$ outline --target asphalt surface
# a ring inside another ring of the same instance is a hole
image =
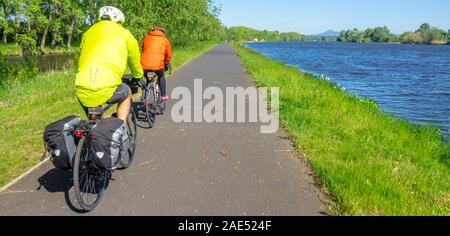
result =
[[[102,201],[98,208],[84,215],[141,216],[303,216],[326,215],[326,207],[323,202],[324,196],[315,185],[306,164],[294,155],[292,145],[281,130],[274,134],[260,134],[261,123],[176,123],[172,121],[170,113],[172,105],[178,101],[173,99],[168,105],[166,114],[158,118],[157,127],[151,130],[139,130],[139,145],[133,166],[129,170],[115,172]],[[53,169],[49,161],[0,195],[0,215],[30,215],[34,216],[45,215],[80,215],[73,191],[72,173]],[[174,88],[182,86],[193,92],[195,78],[203,79],[203,88],[211,86],[218,87],[225,91],[225,87],[250,87],[252,83],[235,51],[228,45],[221,45],[205,53],[178,70],[168,81],[169,92]],[[225,108],[216,110],[216,112],[226,112]],[[200,108],[191,106],[192,111]]]

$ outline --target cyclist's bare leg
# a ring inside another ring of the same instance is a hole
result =
[[[118,104],[117,114],[117,118],[126,122],[131,109],[132,94],[131,90],[130,90],[126,99]]]

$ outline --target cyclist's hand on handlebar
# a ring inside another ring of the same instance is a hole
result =
[[[166,73],[167,71],[171,72],[172,70],[172,65],[171,64],[167,64],[166,66],[165,64],[165,69]]]
[[[139,85],[143,88],[145,88],[147,85],[147,80],[144,76],[140,78],[139,81]]]

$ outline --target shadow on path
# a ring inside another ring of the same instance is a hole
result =
[[[76,207],[73,203],[76,203],[76,200],[74,194],[71,194],[73,187],[73,173],[71,170],[67,171],[56,169],[52,169],[39,178],[38,181],[40,185],[37,190],[40,191],[43,186],[47,192],[54,193],[58,193],[63,192],[65,195],[65,200],[69,208],[73,211],[77,213],[86,213],[85,211],[80,209]]]

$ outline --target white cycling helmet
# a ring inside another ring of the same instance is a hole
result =
[[[101,20],[108,19],[114,22],[122,24],[125,23],[125,17],[122,11],[117,8],[110,6],[103,6],[99,11],[99,16]]]

